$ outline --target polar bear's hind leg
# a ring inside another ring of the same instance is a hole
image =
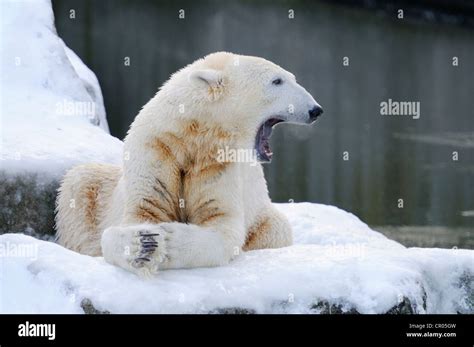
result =
[[[243,250],[245,251],[268,248],[277,248],[289,246],[292,244],[292,230],[287,218],[272,206],[271,205],[266,209],[264,210],[254,223],[250,227],[247,232],[247,236]]]
[[[75,167],[66,174],[59,190],[59,194],[57,199],[56,216],[57,242],[65,247],[83,254],[95,256],[101,255],[101,248],[100,244],[101,236],[101,224],[108,211],[112,194],[121,175],[121,168],[113,165],[97,164],[87,164]]]

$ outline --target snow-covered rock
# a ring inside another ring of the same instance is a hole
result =
[[[452,313],[474,313],[474,250],[461,250],[406,248],[371,229],[356,217],[335,207],[307,203],[275,204],[289,219],[294,229],[295,245],[286,248],[259,250],[243,253],[228,265],[220,267],[161,271],[155,278],[148,280],[106,263],[103,259],[80,255],[53,243],[18,234],[7,234],[0,236],[0,260],[2,264],[0,275],[0,313],[80,313],[84,312],[139,313],[206,313],[210,312],[251,313]]]
[[[1,70],[0,81],[2,136],[1,161],[2,169],[9,172],[13,171],[44,172],[60,175],[73,164],[85,161],[117,162],[121,157],[122,142],[106,133],[107,127],[101,93],[96,77],[64,43],[57,35],[54,25],[54,17],[49,0],[11,1],[2,2],[1,47]]]
[[[5,0],[0,3],[2,16],[0,31],[1,44],[0,49],[0,196],[5,197],[0,203],[0,232],[11,231],[31,232],[52,229],[55,192],[59,180],[67,169],[75,164],[85,162],[99,162],[120,163],[123,142],[109,135],[101,91],[96,77],[64,43],[57,35],[50,0],[22,1]]]

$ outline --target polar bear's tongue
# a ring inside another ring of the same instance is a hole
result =
[[[262,124],[258,131],[256,141],[256,148],[259,160],[262,161],[267,162],[271,160],[272,154],[271,149],[269,143],[269,139],[271,135],[273,126],[281,122],[282,120],[271,118]]]

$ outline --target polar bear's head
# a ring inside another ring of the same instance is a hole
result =
[[[186,104],[190,104],[193,118],[197,115],[207,121],[216,122],[238,133],[242,138],[242,142],[252,146],[256,151],[260,161],[270,161],[272,154],[269,145],[269,138],[275,125],[284,122],[307,124],[313,123],[322,112],[322,108],[306,90],[297,83],[294,75],[275,64],[262,58],[238,55],[225,52],[219,52],[207,56],[189,65],[174,75],[169,82],[173,88],[163,88],[170,93],[174,92],[186,95],[186,100],[181,100]],[[173,99],[178,98],[175,94]]]

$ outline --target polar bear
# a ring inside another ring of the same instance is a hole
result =
[[[132,124],[124,141],[124,158],[122,167],[102,164],[88,164],[75,167],[66,174],[59,190],[56,219],[58,242],[69,249],[92,256],[103,256],[107,262],[140,275],[148,276],[165,269],[220,266],[229,262],[243,250],[284,247],[292,244],[292,230],[286,218],[271,205],[261,163],[270,161],[272,154],[269,145],[269,139],[274,125],[285,122],[312,124],[322,112],[322,108],[304,88],[297,83],[293,74],[262,58],[219,52],[200,59],[173,74],[157,93],[142,109]],[[257,162],[250,160],[222,160],[222,150],[252,153]]]

